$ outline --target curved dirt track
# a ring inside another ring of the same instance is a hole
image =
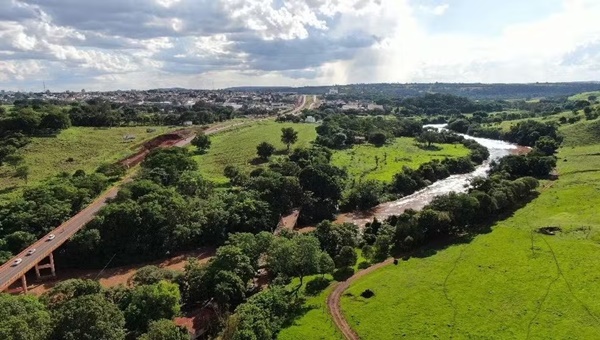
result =
[[[335,324],[347,340],[359,340],[360,338],[356,332],[351,327],[345,319],[340,308],[340,300],[342,295],[352,282],[380,268],[393,263],[393,257],[383,262],[374,265],[358,272],[344,282],[338,283],[332,293],[328,296],[327,303],[328,310],[332,317]]]

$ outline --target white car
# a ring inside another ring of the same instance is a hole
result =
[[[28,250],[26,254],[28,256],[32,255],[34,252],[35,254],[36,248],[31,248],[33,249]]]
[[[55,237],[55,235],[54,234],[50,234],[49,236],[48,234],[47,241],[50,241],[54,239]]]
[[[18,258],[14,260],[12,264],[12,266],[16,266],[20,264],[22,261],[22,259],[20,258]]]

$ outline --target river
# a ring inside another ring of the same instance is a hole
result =
[[[453,192],[466,192],[470,185],[470,181],[474,178],[487,176],[490,168],[490,162],[511,154],[517,154],[523,152],[524,148],[517,145],[502,141],[483,138],[479,138],[467,135],[463,135],[465,138],[474,140],[485,147],[489,150],[490,156],[485,162],[477,167],[473,172],[465,174],[453,175],[445,179],[437,181],[429,186],[413,194],[394,201],[383,203],[371,210],[366,212],[361,212],[349,213],[338,215],[336,222],[341,223],[347,222],[356,224],[362,228],[365,224],[370,222],[375,218],[382,220],[394,215],[398,215],[408,209],[420,210],[429,203],[437,196]],[[446,124],[436,124],[424,126],[439,129],[444,129]]]

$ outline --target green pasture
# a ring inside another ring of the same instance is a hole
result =
[[[469,150],[460,144],[435,144],[440,150],[427,150],[423,149],[416,144],[413,138],[397,138],[391,143],[382,147],[376,147],[370,144],[359,145],[355,146],[351,149],[335,151],[332,158],[332,163],[337,166],[346,169],[351,177],[358,179],[372,179],[387,182],[391,181],[396,173],[400,172],[404,165],[412,168],[416,168],[421,164],[428,162],[434,159],[442,159],[448,157],[460,157],[469,155]],[[378,164],[376,158],[380,159]]]
[[[31,143],[19,150],[24,157],[24,164],[29,167],[29,176],[27,185],[34,184],[64,172],[72,173],[79,169],[89,172],[94,171],[100,164],[114,162],[136,152],[143,142],[174,129],[166,127],[125,127],[105,128],[71,127],[55,137],[32,137]],[[14,193],[26,185],[23,180],[14,177],[14,169],[6,164],[0,167],[0,197]],[[127,143],[123,139],[123,135],[133,135],[137,138]],[[148,128],[154,129],[154,132],[147,133]]]
[[[310,143],[315,140],[317,135],[314,124],[306,124],[278,123],[271,120],[265,120],[249,125],[239,126],[218,134],[211,136],[211,146],[207,153],[202,155],[198,155],[194,157],[197,161],[202,175],[208,179],[220,182],[226,182],[227,180],[223,173],[224,168],[228,165],[235,165],[248,172],[257,167],[252,163],[256,158],[256,146],[264,141],[273,144],[277,149],[279,154],[284,154],[286,150],[286,146],[281,142],[281,129],[285,127],[293,127],[298,133],[298,142],[291,147],[293,148],[310,146]]]

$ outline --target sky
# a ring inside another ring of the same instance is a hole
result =
[[[224,88],[234,86],[302,86],[384,82],[404,83],[415,82],[539,82],[600,80],[600,0],[200,0],[0,0],[0,90],[42,91],[44,85],[52,91],[138,89],[175,87],[196,88]]]

